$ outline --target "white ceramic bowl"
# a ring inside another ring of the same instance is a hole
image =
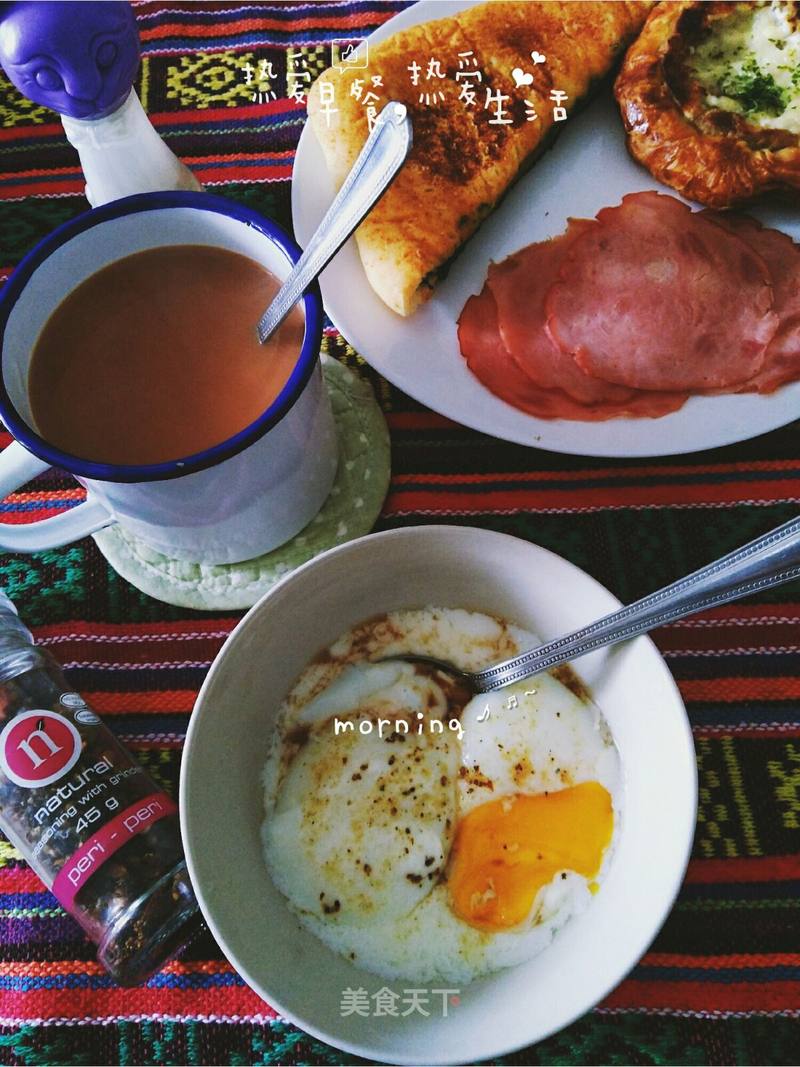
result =
[[[367,1059],[401,1063],[466,1063],[496,1056],[537,1041],[568,1024],[604,997],[641,957],[665,919],[682,881],[695,825],[697,786],[693,743],[681,697],[655,646],[646,638],[585,657],[576,666],[605,713],[621,753],[625,784],[623,820],[617,850],[607,877],[587,910],[564,927],[547,950],[530,962],[469,984],[444,1018],[431,999],[429,1018],[415,1011],[405,1017],[341,1014],[343,989],[363,987],[371,994],[386,985],[401,993],[407,982],[387,982],[340,958],[300,926],[269,879],[262,857],[260,831],[263,815],[261,776],[277,708],[300,672],[317,652],[355,624],[383,611],[432,605],[467,608],[503,616],[548,638],[578,627],[618,607],[616,599],[593,579],[554,554],[516,538],[480,529],[436,525],[401,529],[356,540],[320,556],[288,576],[253,607],[226,641],[202,688],[189,726],[181,777],[181,820],[189,869],[205,918],[228,958],[251,987],[283,1015],[313,1035]]]

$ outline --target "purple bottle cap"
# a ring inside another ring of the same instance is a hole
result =
[[[12,83],[29,99],[72,118],[98,119],[114,111],[127,99],[137,71],[140,56],[139,39],[133,12],[127,0],[63,0],[14,0],[0,5],[0,63]]]

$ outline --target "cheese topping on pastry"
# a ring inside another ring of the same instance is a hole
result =
[[[727,17],[712,21],[708,36],[692,49],[688,66],[705,93],[708,106],[742,115],[751,124],[764,129],[778,129],[800,134],[800,28],[796,3],[785,0],[773,0],[754,7],[742,6]]]

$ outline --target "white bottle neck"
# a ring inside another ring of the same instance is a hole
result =
[[[127,99],[117,110],[102,118],[87,120],[61,116],[67,138],[78,152],[86,180],[86,195],[93,206],[138,193],[175,189],[201,190],[201,186],[188,169],[178,160],[153,127],[135,91],[131,89]]]
[[[62,114],[62,123],[67,137],[71,144],[79,150],[84,146],[101,147],[115,140],[119,140],[136,132],[144,132],[145,137],[155,132],[134,89],[132,87],[125,101],[114,111],[104,117],[92,119],[81,119]]]

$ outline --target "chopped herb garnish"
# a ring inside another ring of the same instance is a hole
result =
[[[720,90],[727,96],[739,102],[745,112],[778,115],[782,114],[788,103],[786,91],[777,84],[773,76],[761,70],[755,59],[751,57],[744,63],[739,71],[728,70],[720,81]]]

